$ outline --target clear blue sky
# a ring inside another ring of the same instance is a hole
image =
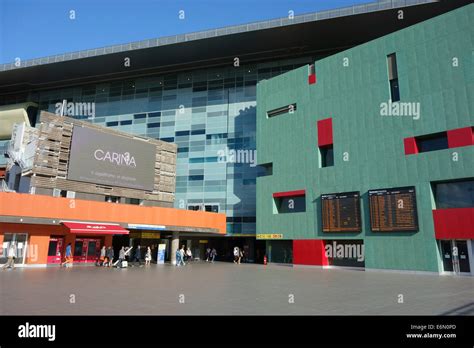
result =
[[[0,0],[0,63],[13,62],[17,56],[23,60],[141,40],[209,29],[270,19],[288,16],[288,11],[293,10],[295,15],[370,2],[372,0]],[[77,17],[73,20],[69,19],[70,10],[74,10]],[[179,20],[179,10],[184,10],[185,20]]]

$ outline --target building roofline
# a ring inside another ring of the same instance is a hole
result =
[[[43,57],[35,58],[21,61],[18,67],[14,62],[0,64],[0,72],[5,71],[61,62],[93,57],[110,54],[183,43],[197,40],[213,38],[235,34],[281,27],[354,15],[425,4],[438,2],[441,0],[377,0],[372,2],[334,9],[296,15],[291,20],[287,17],[255,22],[239,25],[230,26],[207,30],[143,40],[91,49],[71,52]]]
[[[185,34],[174,42],[156,40],[155,44],[133,44],[114,46],[117,52],[108,52],[106,48],[43,58],[24,62],[22,67],[0,71],[0,104],[7,104],[28,100],[29,93],[60,88],[67,88],[90,84],[104,83],[116,80],[131,79],[169,74],[200,69],[235,67],[235,58],[239,57],[239,66],[251,67],[255,64],[270,61],[298,58],[309,58],[308,63],[378,38],[443,14],[461,7],[470,5],[473,0],[384,0],[376,3],[354,6],[347,8],[297,16],[296,20],[282,19],[264,22],[259,29],[257,24],[232,27],[227,28],[228,32],[216,30],[203,32],[208,36],[199,37],[194,34]],[[403,21],[399,19],[400,8],[404,9]],[[125,65],[127,59],[133,64]]]

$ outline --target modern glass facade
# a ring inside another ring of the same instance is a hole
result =
[[[256,207],[256,179],[262,169],[256,166],[256,83],[313,61],[314,57],[295,59],[221,68],[204,69],[165,75],[144,77],[52,90],[35,92],[20,96],[0,97],[0,105],[32,101],[38,103],[39,109],[57,113],[57,103],[64,101],[76,103],[94,103],[94,117],[66,112],[67,116],[85,119],[89,118],[91,122],[123,131],[176,143],[178,147],[176,194],[175,207],[195,210],[199,205],[203,210],[224,212],[227,216],[227,232],[234,235],[255,235]]]

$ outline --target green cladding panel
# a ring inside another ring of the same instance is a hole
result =
[[[474,36],[472,26],[474,22],[474,4],[462,8],[315,62],[316,84],[308,84],[309,67],[305,66],[274,78],[259,82],[257,89],[257,147],[259,164],[273,163],[273,174],[257,178],[257,234],[282,234],[284,239],[363,239],[365,246],[365,266],[370,268],[427,271],[439,272],[438,248],[434,233],[432,195],[430,181],[474,177],[474,146],[454,148],[405,156],[404,138],[433,133],[474,125]],[[370,232],[368,189],[416,186],[419,226],[419,232]],[[320,194],[349,191],[361,191],[362,233],[322,233]],[[387,62],[387,55],[396,53],[401,102],[420,103],[420,116],[381,116],[381,103],[387,103],[390,98]],[[275,215],[272,193],[277,192],[306,190],[306,212]],[[317,121],[332,117],[333,127],[334,166],[321,169],[317,132]],[[267,118],[267,111],[294,103],[298,104],[294,112]],[[453,152],[457,152],[459,161],[452,161]]]

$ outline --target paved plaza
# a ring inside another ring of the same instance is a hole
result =
[[[123,269],[109,269],[90,266],[76,266],[70,269],[60,268],[35,268],[0,271],[0,314],[7,315],[209,315],[215,314],[228,315],[262,314],[267,315],[438,315],[474,315],[474,277],[463,277],[394,273],[373,271],[369,272],[343,269],[295,268],[289,266],[219,263],[200,262],[177,268],[170,265],[156,265]],[[399,295],[403,295],[403,303],[398,303]]]

